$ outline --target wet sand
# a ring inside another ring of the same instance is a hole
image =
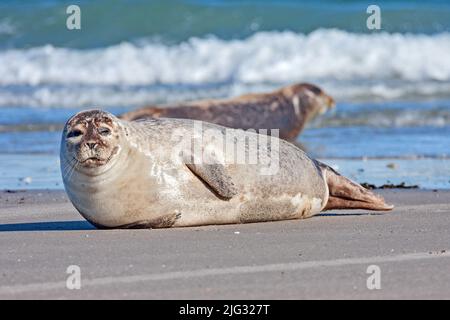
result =
[[[95,299],[103,298],[252,299],[394,298],[450,298],[450,191],[396,190],[379,190],[390,203],[397,205],[394,212],[383,214],[360,211],[340,211],[328,212],[310,219],[251,224],[151,230],[97,230],[84,220],[71,205],[63,191],[0,191],[0,271],[0,299],[32,298]],[[78,265],[81,270],[81,290],[66,289],[67,271],[68,265]],[[368,290],[366,283],[369,276],[366,272],[369,265],[378,265],[381,271],[381,290]]]

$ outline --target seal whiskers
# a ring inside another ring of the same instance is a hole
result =
[[[63,171],[63,179],[70,179],[75,171],[78,164],[79,163],[75,160],[77,159],[71,159],[61,165],[63,165],[62,173]]]

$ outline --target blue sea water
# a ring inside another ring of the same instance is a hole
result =
[[[381,10],[381,30],[369,30],[366,25],[368,2],[352,0],[300,1],[285,0],[251,1],[142,1],[76,1],[81,10],[81,30],[66,29],[67,8],[73,1],[44,0],[40,1],[2,0],[0,7],[0,188],[22,188],[60,187],[57,160],[61,127],[66,119],[77,110],[99,106],[116,114],[147,104],[204,98],[227,97],[244,93],[271,90],[287,84],[308,81],[320,85],[337,100],[337,109],[314,120],[298,140],[311,155],[332,163],[339,163],[340,170],[360,181],[381,184],[388,181],[407,182],[429,188],[450,188],[450,73],[450,1],[376,1]],[[401,164],[394,170],[385,167],[391,162]],[[19,165],[13,173],[9,168],[11,161]],[[23,177],[33,177],[32,183],[23,183]]]

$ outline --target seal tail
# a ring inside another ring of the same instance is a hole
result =
[[[317,161],[318,164],[325,176],[329,190],[329,199],[324,210],[341,209],[363,209],[379,211],[385,211],[392,210],[394,206],[386,203],[383,198],[349,179],[342,176],[330,167]]]

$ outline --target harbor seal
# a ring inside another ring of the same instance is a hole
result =
[[[162,117],[200,120],[236,129],[271,129],[275,128],[280,130],[280,138],[290,141],[294,141],[304,128],[306,124],[318,115],[322,114],[335,106],[334,100],[317,86],[307,83],[301,83],[284,87],[271,93],[249,94],[230,99],[218,100],[204,100],[161,106],[150,106],[125,113],[119,116],[123,120],[133,120],[145,118],[157,118]]]
[[[235,130],[216,125],[193,120],[165,118],[131,122],[119,119],[107,112],[99,110],[91,110],[78,113],[68,120],[62,133],[60,159],[63,182],[69,198],[81,215],[98,228],[157,228],[242,223],[307,218],[323,210],[338,209],[352,209],[389,210],[393,207],[386,204],[383,199],[370,191],[342,176],[326,165],[310,158],[301,150],[288,142],[274,137],[241,130]]]

